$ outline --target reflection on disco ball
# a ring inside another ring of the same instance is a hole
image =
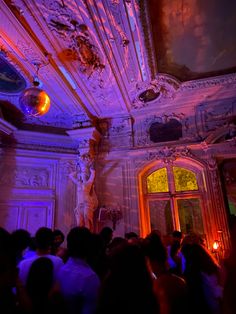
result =
[[[50,99],[46,92],[36,87],[32,87],[23,91],[21,95],[19,100],[20,106],[22,110],[26,115],[35,116],[41,116],[45,114],[49,111],[50,105]]]

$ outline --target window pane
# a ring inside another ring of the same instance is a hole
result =
[[[170,201],[168,200],[150,200],[149,203],[150,217],[151,229],[158,229],[161,233],[163,235],[170,234],[173,230],[172,214],[171,213]]]
[[[167,173],[167,169],[165,168],[161,168],[151,174],[147,177],[147,187],[148,193],[164,192],[168,192],[169,191]]]
[[[173,167],[174,177],[175,187],[176,191],[187,191],[198,190],[198,186],[196,177],[195,173],[189,170],[183,168],[177,167]]]
[[[178,210],[180,223],[181,231],[186,234],[192,233],[193,232],[201,235],[204,233],[203,224],[200,205],[199,199],[196,199],[192,198],[190,199],[181,199],[177,200]]]

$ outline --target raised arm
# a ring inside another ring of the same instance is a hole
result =
[[[69,178],[76,184],[78,183],[78,179],[76,177],[76,171],[73,172],[69,174]]]

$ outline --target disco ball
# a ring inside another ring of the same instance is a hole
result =
[[[19,99],[20,106],[22,110],[26,115],[35,116],[41,116],[45,114],[49,111],[50,105],[50,99],[46,92],[45,91],[34,86],[24,90]]]

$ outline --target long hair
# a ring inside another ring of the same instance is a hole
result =
[[[45,313],[49,302],[49,293],[52,287],[53,281],[53,265],[52,261],[48,258],[44,257],[40,257],[33,262],[30,269],[27,280],[26,285],[26,289],[32,303],[33,313]]]
[[[109,313],[118,314],[120,313],[125,314],[133,314],[140,313],[151,314],[158,313],[158,307],[156,303],[156,300],[153,294],[151,277],[146,265],[145,257],[140,247],[133,245],[124,243],[118,247],[111,257],[110,272],[104,282],[102,288],[99,302],[98,311],[99,314],[105,314]]]
[[[215,274],[217,275],[219,271],[219,266],[215,259],[205,247],[199,244],[195,243],[196,244],[189,244],[185,245],[182,249],[182,253],[184,254],[186,261],[186,265],[189,266],[195,271],[203,272],[209,275]]]

